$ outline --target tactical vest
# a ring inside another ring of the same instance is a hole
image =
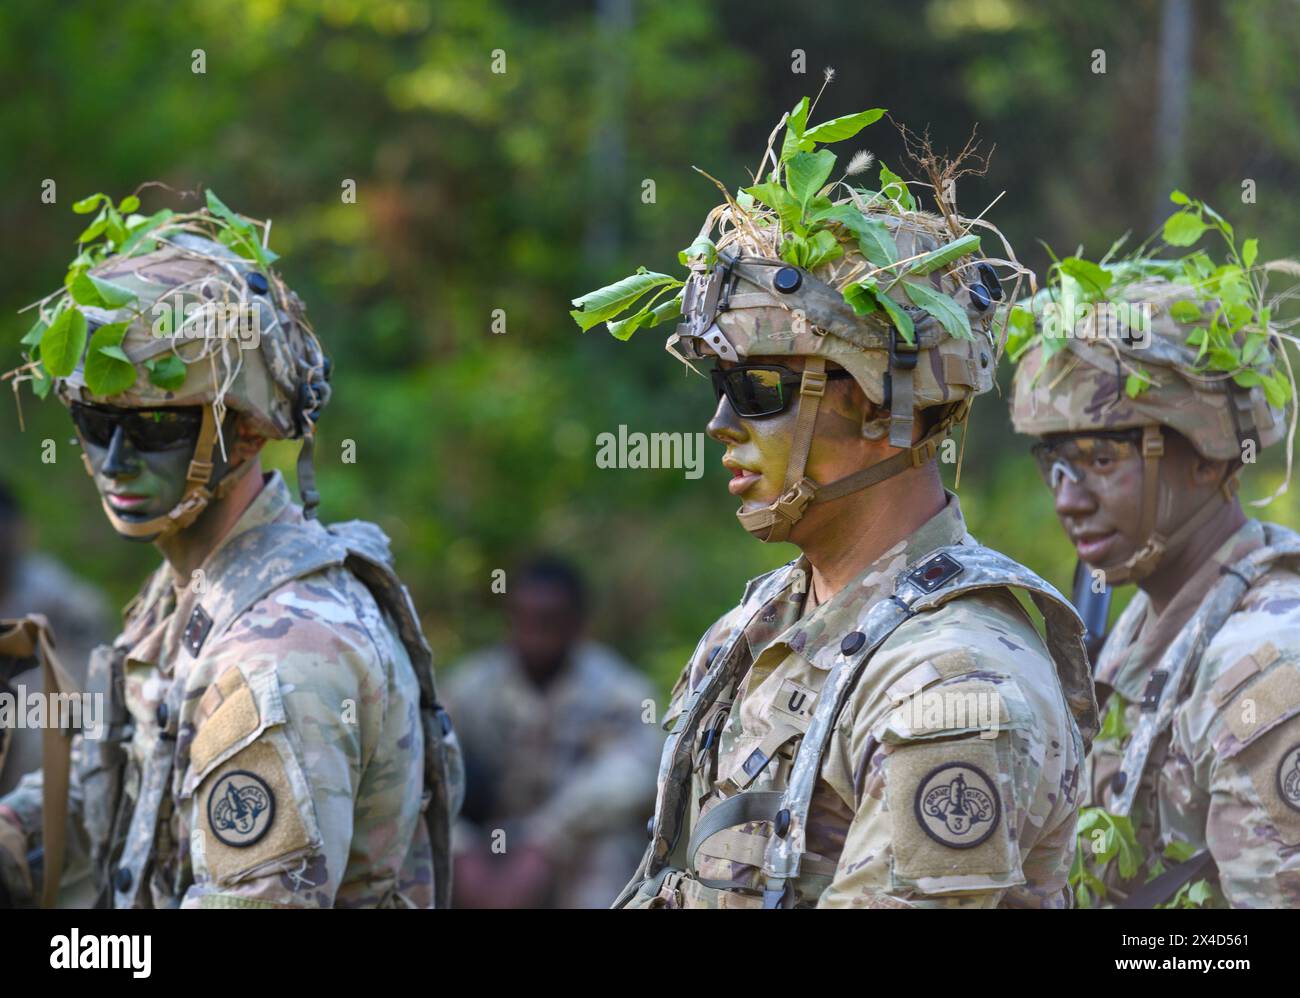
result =
[[[196,658],[203,645],[220,637],[248,610],[281,586],[330,568],[343,567],[364,584],[380,608],[389,615],[410,658],[420,689],[419,708],[424,745],[425,816],[433,855],[435,907],[444,908],[450,905],[450,829],[463,797],[463,769],[459,746],[449,717],[438,702],[431,654],[409,595],[392,566],[387,537],[376,525],[357,520],[324,527],[316,519],[295,523],[268,523],[239,535],[239,545],[220,548],[205,569],[209,588],[189,619],[184,638],[185,649]],[[186,683],[177,679],[167,694],[169,729],[139,771],[131,764],[127,746],[133,736],[124,690],[125,647],[99,646],[91,662],[89,692],[103,694],[108,720],[103,739],[83,738],[80,780],[92,866],[98,881],[98,907],[131,907],[152,868],[160,809],[172,785],[173,773],[183,773],[188,762],[188,744],[180,746],[175,736]],[[250,548],[258,553],[258,572],[233,572]]]
[[[665,744],[660,767],[660,785],[649,845],[638,871],[613,906],[624,907],[635,897],[653,898],[672,874],[695,880],[695,855],[705,840],[723,829],[752,822],[770,822],[770,833],[762,856],[763,908],[791,907],[817,899],[797,897],[795,887],[805,861],[807,820],[816,781],[839,714],[874,653],[901,624],[965,594],[991,590],[1025,589],[1045,621],[1047,643],[1070,709],[1079,726],[1086,749],[1097,729],[1097,713],[1081,622],[1074,608],[1054,587],[1008,557],[972,542],[937,548],[898,575],[893,594],[867,608],[855,627],[862,640],[843,643],[818,695],[807,730],[799,737],[787,786],[781,791],[743,791],[727,797],[701,816],[688,841],[683,834],[689,815],[693,750],[705,716],[740,682],[747,659],[745,632],[763,606],[785,588],[793,563],[750,582],[741,604],[754,603],[754,613],[722,645],[699,684],[690,692]]]
[[[1107,810],[1118,816],[1131,816],[1138,796],[1155,801],[1156,780],[1149,778],[1163,763],[1171,727],[1177,708],[1191,689],[1205,651],[1250,589],[1282,559],[1300,559],[1300,534],[1280,526],[1264,522],[1265,544],[1234,564],[1221,569],[1220,577],[1205,595],[1194,614],[1166,650],[1148,680],[1141,703],[1139,722],[1125,747],[1121,767],[1111,780],[1112,799]],[[1147,600],[1134,598],[1121,616],[1110,640],[1125,645],[1131,643],[1145,614]],[[1154,818],[1153,807],[1147,811]]]

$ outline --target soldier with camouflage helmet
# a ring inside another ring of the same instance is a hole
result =
[[[430,652],[381,530],[361,520],[325,527],[316,520],[311,454],[315,423],[329,398],[329,365],[299,300],[273,270],[261,229],[208,194],[209,210],[139,217],[105,199],[106,239],[83,250],[63,290],[44,300],[23,375],[67,404],[109,524],[124,538],[153,542],[165,559],[126,611],[124,632],[91,658],[89,688],[103,697],[104,723],[73,738],[67,832],[49,818],[66,807],[56,790],[35,773],[0,801],[0,876],[12,902],[22,904],[34,887],[25,860],[45,852],[44,901],[54,898],[60,855],[91,864],[101,907],[430,907],[448,897],[447,836],[461,793],[460,757],[449,723],[436,698]],[[304,506],[295,504],[280,473],[263,474],[259,452],[267,439],[303,439],[298,475]],[[35,617],[7,634],[40,633]]]
[[[1089,759],[1088,802],[1130,825],[1144,860],[1134,876],[1124,878],[1112,862],[1085,886],[1092,901],[1141,908],[1172,902],[1184,885],[1218,888],[1233,907],[1287,907],[1300,904],[1300,554],[1300,537],[1286,528],[1246,517],[1236,494],[1239,475],[1259,450],[1285,438],[1291,389],[1281,342],[1271,322],[1262,278],[1271,265],[1252,268],[1254,250],[1237,244],[1210,208],[1177,195],[1183,208],[1164,232],[1172,245],[1188,245],[1182,231],[1219,228],[1232,252],[1220,267],[1198,250],[1179,262],[1137,257],[1104,267],[1071,258],[1054,267],[1048,290],[1035,301],[1033,330],[1021,345],[1011,414],[1017,431],[1039,438],[1033,449],[1061,521],[1085,569],[1100,582],[1138,586],[1099,654],[1094,676],[1107,721]]]
[[[674,302],[634,307],[644,291],[681,289],[682,320],[667,347],[689,365],[708,360],[718,404],[707,432],[724,445],[742,525],[761,541],[792,541],[803,553],[787,565],[750,582],[740,602],[704,634],[672,693],[649,848],[616,907],[1062,907],[1072,849],[1083,754],[1097,717],[1077,617],[1061,595],[1026,569],[969,536],[956,497],[943,489],[934,457],[947,431],[964,419],[973,397],[991,388],[999,347],[990,308],[1014,262],[980,259],[975,225],[944,204],[942,217],[919,211],[906,184],[882,166],[878,191],[830,180],[836,156],[818,145],[850,137],[883,114],[877,109],[809,126],[807,97],[787,116],[784,146],[764,156],[763,180],[716,208],[683,258],[692,271],[685,282],[646,271],[575,301],[574,317],[584,329],[606,320],[617,337],[679,311]],[[1046,643],[1014,594],[1025,591],[1049,624]]]

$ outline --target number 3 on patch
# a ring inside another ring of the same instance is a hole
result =
[[[930,838],[947,847],[958,849],[972,848],[985,841],[995,830],[1000,819],[1000,801],[993,784],[983,770],[968,763],[954,762],[940,765],[929,772],[919,783],[914,800],[914,808],[917,821]]]

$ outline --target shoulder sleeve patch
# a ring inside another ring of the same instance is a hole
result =
[[[1258,739],[1241,751],[1236,760],[1249,776],[1250,781],[1282,843],[1288,846],[1300,845],[1300,717],[1295,717],[1279,726],[1266,737]]]
[[[892,820],[892,877],[894,889],[909,888],[932,894],[1005,888],[1024,882],[1018,851],[1011,834],[999,774],[1003,768],[997,747],[992,741],[969,739],[907,745],[890,752],[885,760],[887,801]]]
[[[215,884],[231,884],[259,867],[310,848],[313,843],[284,761],[272,737],[264,737],[242,749],[212,772],[204,781],[195,800],[194,830],[201,832],[203,862]]]
[[[208,689],[200,701],[196,722],[198,730],[190,749],[191,765],[196,773],[204,772],[220,752],[254,733],[260,725],[260,714],[252,692],[239,669],[231,665]]]
[[[1226,735],[1220,737],[1217,748],[1221,756],[1231,757],[1265,732],[1300,712],[1300,667],[1289,663],[1275,668],[1245,688],[1225,710]]]
[[[1216,706],[1221,707],[1228,701],[1235,690],[1257,673],[1271,665],[1279,656],[1278,650],[1272,643],[1268,643],[1251,654],[1245,655],[1220,675],[1213,684],[1211,696]]]

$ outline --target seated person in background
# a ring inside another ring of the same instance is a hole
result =
[[[462,742],[467,776],[467,797],[455,838],[454,901],[458,907],[607,907],[631,873],[644,849],[646,816],[653,810],[654,777],[661,740],[655,725],[644,721],[643,703],[654,696],[648,680],[609,648],[583,639],[586,604],[584,582],[571,565],[548,556],[509,576],[507,642],[472,654],[453,670],[444,693]]]

